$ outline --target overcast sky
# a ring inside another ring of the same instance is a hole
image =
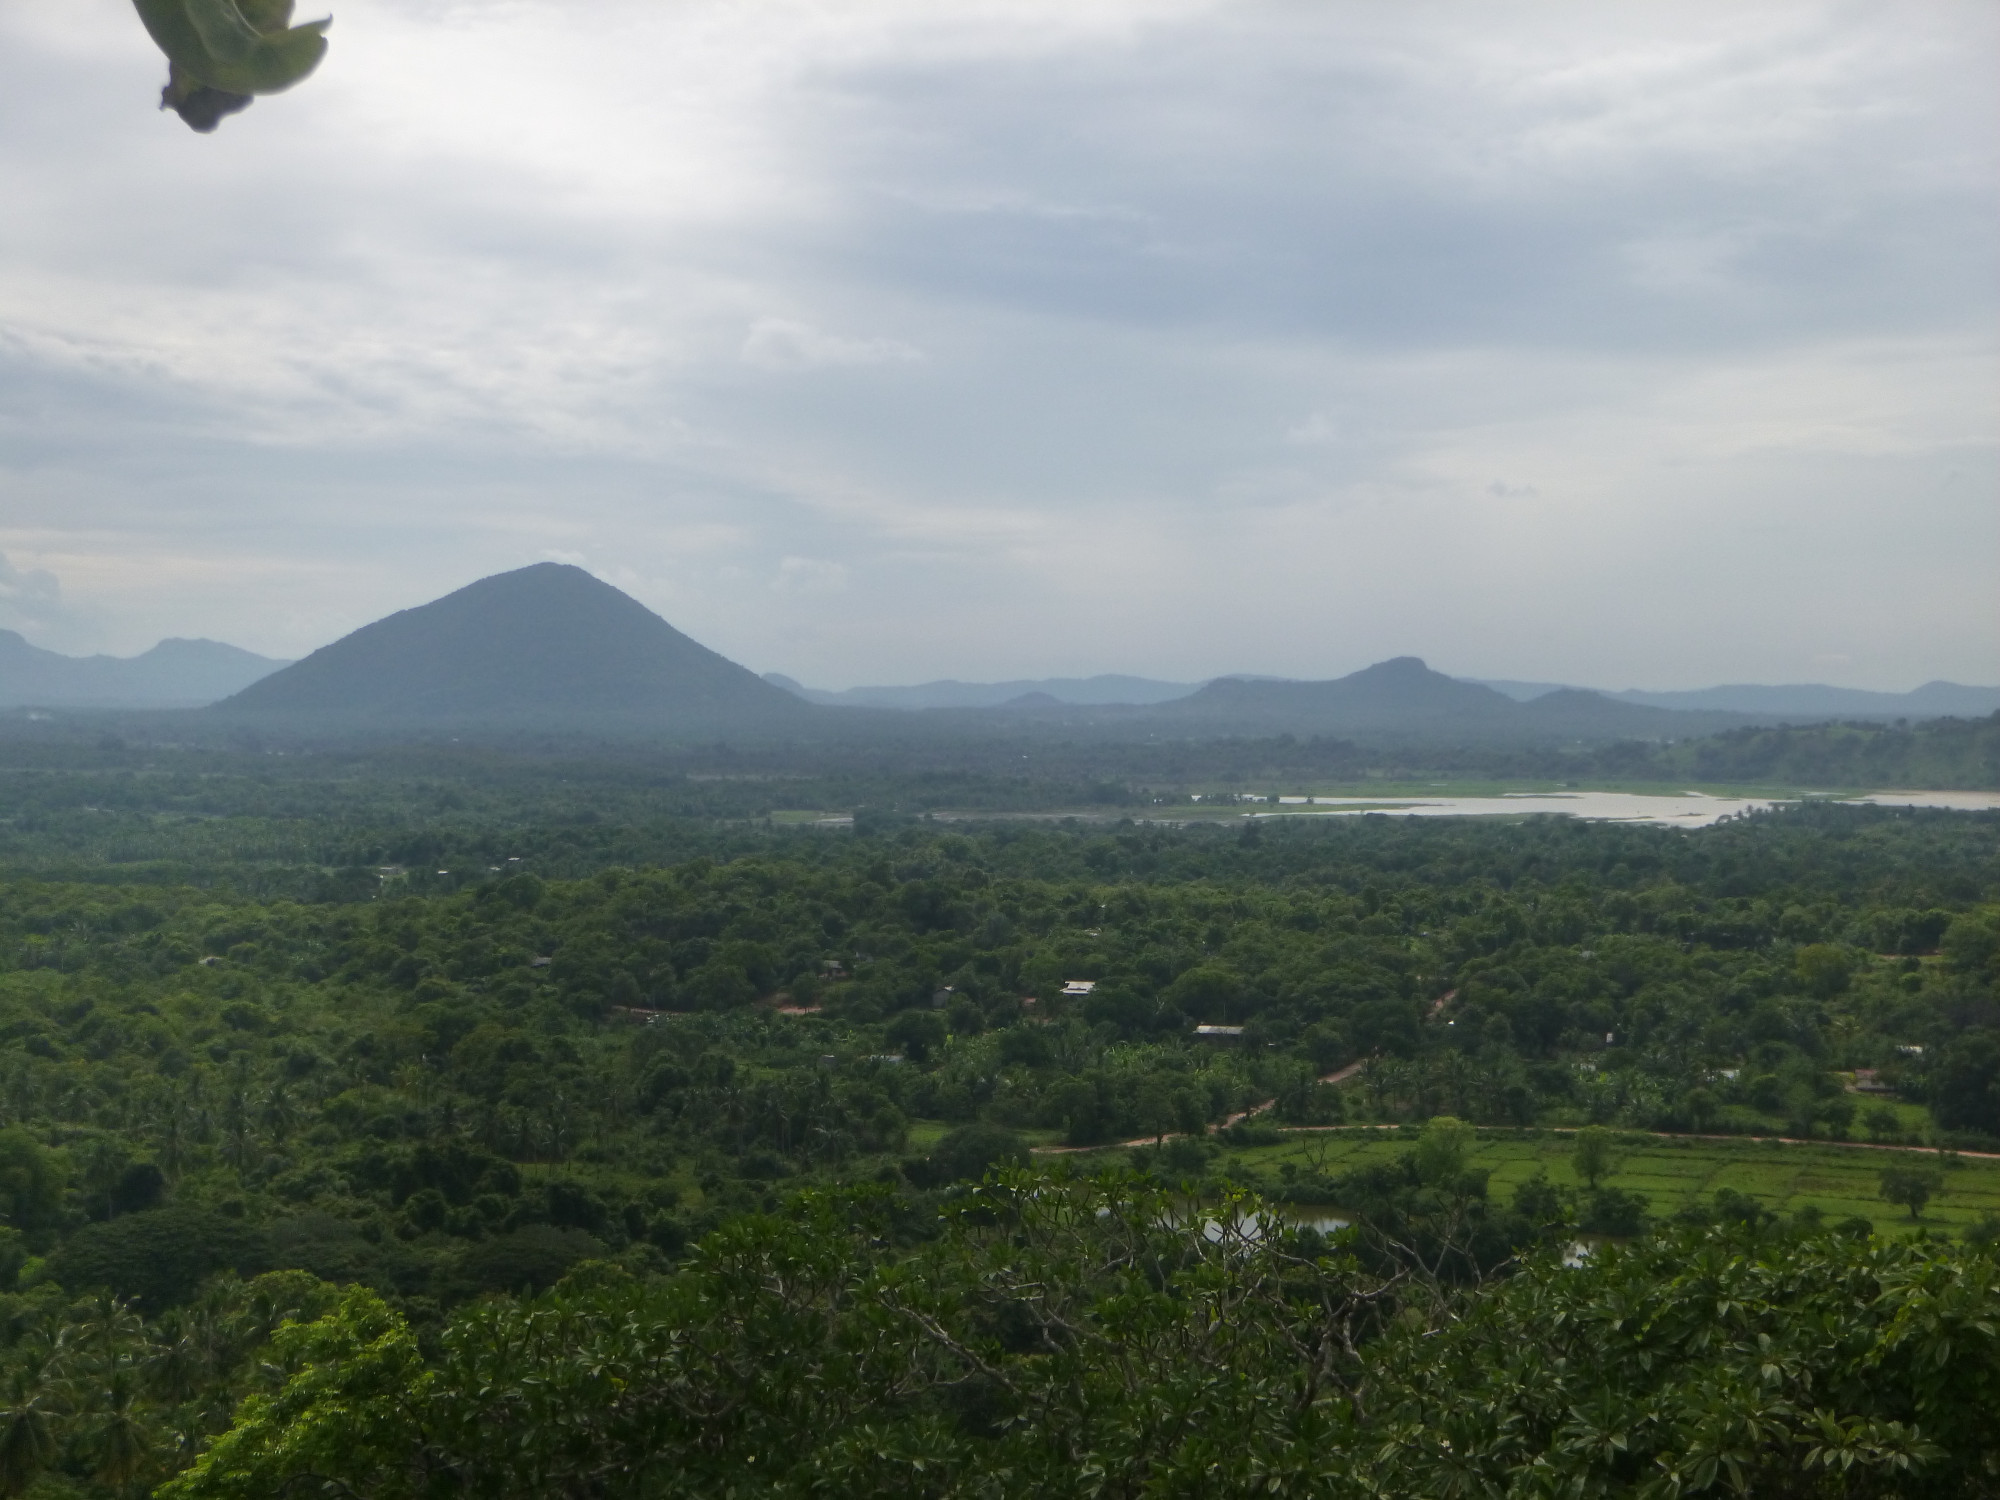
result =
[[[2000,5],[1968,3],[1126,3],[1122,0],[340,0],[320,74],[200,138],[153,107],[165,70],[125,0],[0,6],[0,624],[55,650],[133,652],[178,634],[289,656],[486,574],[548,558],[579,562],[734,659],[820,685],[1129,671],[1184,680],[1235,670],[1326,678],[1402,653],[1454,673],[1658,688],[1801,679],[1900,689],[1932,677],[2000,681],[2000,354]]]

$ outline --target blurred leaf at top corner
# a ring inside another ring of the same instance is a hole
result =
[[[255,95],[283,91],[309,75],[325,55],[327,19],[291,26],[293,0],[133,0],[145,28],[170,61],[169,81],[162,93],[162,108],[172,108],[194,131],[213,131],[223,118],[247,107]]]

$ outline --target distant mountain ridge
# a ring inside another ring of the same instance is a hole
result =
[[[1231,732],[1272,734],[1288,732],[1376,738],[1542,740],[1673,739],[1741,726],[1751,721],[1740,715],[1667,710],[1619,702],[1589,690],[1561,689],[1524,703],[1490,687],[1436,673],[1420,658],[1400,657],[1327,681],[1216,679],[1189,697],[1144,711],[1149,723],[1228,725]]]
[[[1509,719],[1520,712],[1519,706],[1495,691],[1434,672],[1418,657],[1400,657],[1380,662],[1344,677],[1321,681],[1252,680],[1232,677],[1215,679],[1190,696],[1158,707],[1150,717],[1181,721],[1222,720],[1247,726],[1280,722],[1324,724],[1345,733],[1395,731],[1446,723],[1469,726]]]
[[[225,698],[289,664],[223,643],[204,639],[168,638],[138,656],[124,658],[102,655],[75,658],[35,646],[17,632],[0,629],[0,708],[166,709],[198,707]]]
[[[1418,657],[1396,657],[1326,681],[1231,675],[1196,685],[1123,675],[815,691],[775,672],[762,678],[686,636],[641,603],[575,566],[543,562],[479,580],[439,599],[379,619],[289,665],[212,642],[168,641],[137,658],[65,658],[0,631],[0,705],[149,709],[222,700],[201,711],[204,723],[338,733],[471,728],[666,739],[819,738],[869,744],[947,744],[1009,736],[1089,742],[1302,736],[1411,744],[1673,742],[1754,725],[1813,719],[1971,717],[2000,708],[2000,691],[1936,682],[1909,694],[1862,693],[1820,686],[1726,687],[1680,693],[1603,692],[1551,684],[1466,681],[1434,671]]]
[[[1891,721],[1898,718],[1982,717],[2000,709],[2000,686],[1970,686],[1937,679],[1904,694],[1838,687],[1822,684],[1759,685],[1742,684],[1678,691],[1621,690],[1600,692],[1603,697],[1618,702],[1664,709],[1735,713],[1772,721],[1853,719]],[[1517,701],[1528,702],[1566,688],[1561,684],[1507,680],[1462,679],[1495,689]]]
[[[1745,716],[1768,722],[1953,717],[1980,717],[2000,709],[2000,687],[1971,686],[1939,680],[1902,694],[1810,684],[1776,685],[1728,685],[1686,691],[1599,690],[1552,682],[1458,678],[1462,682],[1491,689],[1519,703],[1561,692],[1592,694],[1615,705]],[[1126,674],[1102,674],[1079,678],[1021,679],[984,683],[946,679],[904,686],[875,685],[839,690],[813,689],[786,675],[768,671],[763,679],[813,704],[910,710],[950,709],[1151,706],[1192,698],[1215,682],[1290,683],[1300,679],[1233,673],[1203,682],[1176,682]]]
[[[1904,694],[1807,684],[1774,686],[1730,685],[1679,692],[1644,692],[1632,689],[1609,695],[1620,700],[1673,709],[1713,709],[1750,714],[1776,714],[1800,718],[1891,718],[1980,717],[2000,709],[2000,687],[1970,686],[1936,679]]]
[[[542,563],[479,580],[440,599],[378,619],[255,684],[209,711],[232,717],[357,727],[475,724],[586,729],[609,723],[670,733],[721,733],[767,729],[799,722],[813,712],[809,706],[681,633],[636,600],[574,565]]]

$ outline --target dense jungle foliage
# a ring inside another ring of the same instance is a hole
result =
[[[2000,817],[1816,804],[1700,830],[1387,818],[1206,827],[930,822],[882,811],[840,828],[789,828],[660,799],[741,787],[567,765],[531,797],[507,774],[247,777],[237,761],[147,775],[107,748],[99,766],[14,768],[0,860],[0,1495],[186,1494],[530,1495],[1180,1493],[1893,1493],[1988,1494],[2000,1478],[1972,1416],[1998,1394],[1991,1247],[1776,1220],[1740,1200],[1674,1216],[1617,1190],[1530,1183],[1504,1200],[1464,1165],[1463,1127],[1575,1127],[2000,1146]],[[1430,1122],[1396,1163],[1332,1176],[1266,1174],[1233,1147],[1285,1126]],[[1030,1150],[1129,1143],[1111,1178]],[[1359,1227],[1330,1237],[1257,1203],[1336,1206]],[[1578,1232],[1630,1242],[1564,1265]],[[1894,1106],[1848,1085],[1870,1069]]]
[[[1489,1288],[1452,1298],[1405,1263],[1388,1275],[1310,1231],[1275,1231],[1238,1199],[1207,1209],[1118,1179],[1080,1184],[1011,1173],[950,1202],[935,1236],[903,1248],[897,1208],[884,1193],[810,1196],[784,1216],[744,1219],[705,1242],[679,1277],[650,1283],[610,1269],[575,1276],[542,1299],[484,1304],[454,1317],[432,1353],[374,1293],[351,1292],[329,1316],[278,1335],[278,1372],[231,1431],[163,1492],[171,1500],[236,1500],[311,1489],[396,1499],[425,1496],[1408,1496],[1533,1495],[1980,1496],[2000,1474],[2000,1361],[1994,1348],[2000,1272],[1992,1252],[1777,1229],[1689,1228],[1573,1266],[1544,1251]],[[1467,1189],[1436,1181],[1428,1214],[1445,1220]],[[1209,1211],[1207,1234],[1184,1227]]]

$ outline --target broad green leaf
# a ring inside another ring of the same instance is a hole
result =
[[[279,92],[299,82],[315,69],[327,49],[324,33],[330,19],[290,27],[291,0],[133,0],[144,26],[169,60],[177,76],[169,91],[191,92],[190,84],[241,95]]]

